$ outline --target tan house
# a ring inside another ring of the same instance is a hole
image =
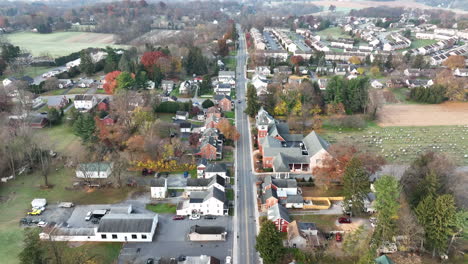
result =
[[[224,227],[218,226],[201,226],[195,225],[190,228],[190,232],[188,235],[189,240],[192,241],[225,241],[226,239],[227,233]]]
[[[324,241],[322,236],[319,232],[314,223],[307,223],[294,221],[289,223],[287,229],[287,236],[288,246],[292,248],[298,248],[303,250],[307,249],[311,249],[322,246]]]

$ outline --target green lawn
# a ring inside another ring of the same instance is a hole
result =
[[[169,113],[157,113],[157,118],[162,120],[163,121],[172,123],[173,122],[172,117],[175,117],[175,114]]]
[[[423,39],[413,39],[411,43],[410,49],[418,48],[429,45],[439,42],[437,40]]]
[[[317,33],[321,38],[326,39],[329,37],[333,38],[346,37],[344,38],[350,37],[339,27],[333,27],[320,31],[317,32]]]
[[[33,78],[35,77],[43,74],[52,70],[55,67],[41,67],[30,66],[26,67],[23,73],[17,73],[12,76],[17,77],[28,76]]]
[[[42,34],[30,32],[18,32],[5,35],[11,43],[31,52],[33,56],[38,56],[46,54],[49,54],[54,57],[67,55],[73,52],[76,52],[89,47],[100,48],[104,48],[107,46],[127,48],[123,45],[113,45],[113,35],[111,34],[80,32],[58,32],[47,34]]]
[[[223,62],[225,65],[227,69],[225,70],[235,71],[237,63],[236,65],[236,58],[234,57],[225,57],[223,60]]]
[[[234,111],[228,111],[230,112],[225,112],[224,115],[226,118],[235,118],[235,114]]]
[[[176,213],[177,205],[173,204],[165,203],[159,203],[154,205],[152,204],[148,204],[146,205],[146,209],[152,211],[156,213],[163,214],[174,214]]]
[[[76,150],[79,150],[81,146],[80,138],[73,134],[72,127],[65,123],[64,124],[58,125],[50,128],[46,127],[42,129],[34,130],[35,134],[40,138],[44,138],[48,140],[51,144],[51,148],[55,151],[65,153]]]
[[[233,150],[231,150],[224,148],[223,151],[223,161],[226,162],[233,162],[234,160]]]
[[[49,91],[46,92],[41,94],[41,95],[46,96],[57,95],[61,95],[67,90],[65,89],[58,89]]]
[[[234,190],[232,189],[226,189],[226,197],[229,201],[233,201],[234,199]]]
[[[295,220],[302,222],[310,222],[315,223],[318,229],[323,232],[328,232],[334,230],[336,226],[335,227],[335,222],[339,215],[317,215],[313,214],[315,215],[294,215],[291,217]]]
[[[2,259],[2,264],[17,264],[18,260],[16,257],[22,248],[23,232],[18,223],[19,219],[25,216],[25,214],[30,207],[31,200],[35,198],[46,198],[49,204],[56,203],[60,201],[69,201],[79,204],[116,203],[125,199],[133,190],[129,188],[115,189],[96,189],[89,192],[85,190],[67,190],[66,187],[71,187],[74,179],[74,170],[71,168],[65,168],[59,165],[50,169],[49,182],[54,188],[46,189],[39,188],[43,183],[43,177],[37,172],[28,175],[24,174],[5,184],[0,187],[0,197],[2,201],[0,205],[0,236],[0,259]],[[90,247],[97,252],[106,252],[107,255],[102,257],[108,261],[103,261],[98,263],[112,263],[118,254],[117,248],[121,246],[115,245],[111,253],[109,249],[110,245],[96,244]]]
[[[331,143],[342,142],[348,142],[360,148],[383,156],[389,163],[396,164],[407,164],[412,161],[419,155],[427,151],[444,152],[455,162],[460,165],[468,165],[468,159],[463,156],[467,154],[468,144],[466,138],[468,134],[468,127],[456,126],[440,126],[418,127],[384,127],[373,126],[363,129],[324,129],[320,134]]]
[[[82,94],[86,93],[87,90],[88,92],[89,88],[81,88],[75,87],[77,88],[73,88],[66,94]]]
[[[107,94],[104,89],[97,89],[96,92],[96,94]]]

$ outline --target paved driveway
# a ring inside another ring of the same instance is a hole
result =
[[[180,255],[189,256],[209,255],[220,259],[223,264],[225,257],[232,254],[232,244],[233,238],[231,217],[226,216],[218,217],[214,220],[182,220],[176,221],[172,220],[172,215],[166,214],[162,215],[160,213],[158,225],[153,242],[149,243],[131,243],[125,244],[122,253],[125,253],[125,256],[120,255],[118,263],[122,264],[130,262],[135,264],[144,263],[148,258],[163,257],[179,257]],[[196,224],[202,226],[224,226],[228,233],[227,240],[218,242],[189,242],[187,236],[191,226]],[[130,250],[140,248],[139,253],[135,250]]]

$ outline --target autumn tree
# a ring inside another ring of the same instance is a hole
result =
[[[358,65],[362,63],[359,57],[353,56],[350,58],[349,57],[349,62],[353,64]]]
[[[354,145],[346,143],[338,143],[330,146],[327,151],[330,155],[323,159],[322,166],[317,166],[313,169],[313,173],[316,177],[317,183],[328,186],[334,183],[341,183],[345,169],[350,160],[354,157],[358,158],[362,163],[369,176],[379,170],[381,166],[385,164],[385,159],[378,155],[370,154],[366,152],[358,150]]]
[[[448,69],[444,69],[437,73],[435,80],[435,84],[442,85],[445,89],[445,97],[452,101],[464,101],[468,99],[468,95],[465,92],[466,82],[462,78],[458,78],[453,75],[452,71]]]
[[[223,57],[229,55],[229,49],[227,45],[226,40],[222,38],[218,40],[218,54]]]
[[[457,68],[464,68],[465,66],[465,57],[460,55],[451,55],[442,63],[443,65],[451,69],[451,70],[455,70]]]
[[[217,129],[228,139],[233,141],[237,141],[239,139],[240,135],[235,126],[231,125],[230,121],[227,119],[222,119],[217,125]]]
[[[141,63],[145,68],[147,71],[152,72],[154,68],[152,67],[155,65],[157,65],[158,60],[162,58],[167,58],[167,55],[165,54],[161,51],[152,51],[148,52],[145,52],[142,57],[141,59]]]
[[[121,72],[116,79],[117,87],[120,90],[132,90],[135,86],[135,75],[127,72]]]
[[[103,88],[107,94],[114,94],[115,91],[117,87],[117,77],[120,75],[121,71],[114,71],[107,74],[106,74],[105,78],[105,82],[103,86]]]
[[[302,64],[304,60],[302,56],[292,56],[290,59],[291,64],[295,65],[296,66],[300,65]]]

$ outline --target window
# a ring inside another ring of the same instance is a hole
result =
[[[112,234],[112,239],[117,239],[117,235],[116,234]]]
[[[141,235],[142,239],[146,239],[147,237],[147,235]]]
[[[137,235],[136,234],[132,234],[131,237],[133,239],[137,239]]]
[[[102,239],[107,239],[107,235],[103,234],[101,236]]]

